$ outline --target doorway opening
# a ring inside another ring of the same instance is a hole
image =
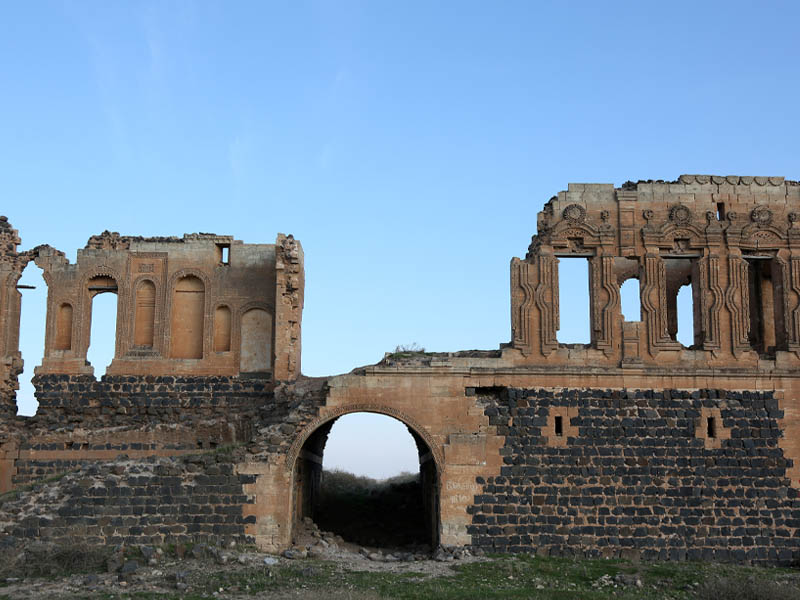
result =
[[[439,472],[432,452],[427,442],[415,430],[398,419],[377,413],[357,412],[335,418],[319,426],[307,439],[297,457],[294,474],[294,543],[304,545],[303,536],[309,526],[331,533],[339,543],[386,549],[390,548],[409,552],[428,551],[439,544]]]

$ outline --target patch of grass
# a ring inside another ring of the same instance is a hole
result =
[[[671,600],[784,600],[800,598],[800,573],[786,569],[771,569],[701,563],[638,563],[621,560],[578,560],[524,556],[500,556],[487,561],[465,564],[453,563],[455,574],[451,576],[430,577],[417,573],[367,572],[347,571],[333,563],[304,561],[287,566],[213,574],[202,585],[207,594],[222,588],[266,598],[280,598],[282,593],[300,590],[309,597],[368,598],[407,600],[423,598],[433,600],[499,600],[503,599],[584,600],[638,599]],[[637,576],[643,585],[623,585],[615,577]]]

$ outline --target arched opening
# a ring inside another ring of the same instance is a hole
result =
[[[106,369],[115,356],[117,315],[117,284],[113,277],[106,276],[93,277],[89,282],[88,289],[91,299],[90,326],[90,333],[87,351],[87,360],[94,368],[94,374],[97,379],[105,374]]]
[[[253,308],[243,314],[241,322],[240,372],[245,373],[267,373],[271,371],[272,321],[271,316],[266,310],[258,308]]]
[[[54,349],[63,351],[72,349],[73,310],[72,305],[68,303],[61,303],[58,308],[56,315],[55,338]]]
[[[620,294],[621,312],[625,321],[641,321],[641,310],[640,287],[638,278],[630,278],[625,281],[620,288]]]
[[[19,377],[19,388],[16,395],[18,414],[24,416],[32,416],[37,412],[38,402],[35,397],[35,389],[31,381],[34,374],[34,367],[41,363],[44,354],[47,313],[47,297],[48,289],[41,270],[31,262],[26,267],[17,283],[20,305],[19,349],[24,362],[24,371]]]
[[[171,326],[170,357],[174,358],[187,359],[201,359],[203,355],[203,341],[205,298],[205,290],[203,282],[197,277],[191,275],[180,278],[176,283],[173,294]]]
[[[677,330],[675,333],[675,339],[686,347],[691,347],[695,342],[692,289],[692,284],[687,284],[680,287],[676,298],[677,324]]]
[[[221,305],[216,308],[214,319],[214,352],[226,352],[230,351],[231,326],[231,311],[227,306]]]
[[[155,312],[156,298],[156,291],[154,283],[148,279],[140,282],[136,289],[135,298],[134,327],[134,346],[153,348],[154,339]]]
[[[320,425],[306,440],[297,456],[294,472],[294,543],[304,546],[309,520],[322,530],[340,537],[343,542],[369,548],[390,549],[403,552],[427,551],[437,546],[439,537],[439,473],[434,455],[425,439],[411,427],[396,418],[370,412],[356,412],[332,419]]]

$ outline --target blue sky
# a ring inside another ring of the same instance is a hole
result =
[[[417,343],[434,351],[495,347],[509,339],[508,260],[525,253],[541,205],[570,182],[610,182],[654,178],[672,179],[683,173],[782,175],[797,180],[799,155],[800,5],[792,2],[604,2],[115,2],[4,3],[0,12],[0,209],[20,231],[25,249],[46,242],[74,256],[90,236],[105,229],[140,235],[172,235],[204,230],[233,235],[247,242],[272,242],[277,232],[292,233],[304,244],[307,284],[303,331],[303,371],[310,375],[333,374],[376,361],[399,344]],[[22,335],[27,378],[42,353],[35,295],[27,291]],[[575,298],[582,296],[583,277],[565,277]],[[564,319],[564,339],[581,337],[566,330],[580,320]],[[29,268],[24,281],[42,279]],[[98,349],[107,327],[94,337]]]

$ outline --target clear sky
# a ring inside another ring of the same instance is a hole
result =
[[[5,2],[0,11],[0,209],[20,231],[25,249],[46,242],[74,257],[90,236],[107,229],[135,235],[174,235],[198,231],[230,234],[247,242],[272,242],[277,232],[293,233],[305,248],[307,283],[303,330],[303,371],[310,375],[334,374],[376,361],[398,344],[416,343],[432,351],[496,347],[510,338],[508,261],[525,253],[542,204],[570,182],[622,183],[629,179],[673,179],[682,173],[800,176],[800,35],[800,4],[793,2],[262,2]],[[35,302],[44,300],[41,276],[30,267],[23,278],[41,287],[25,295],[22,338],[27,380],[41,356],[43,330]],[[574,298],[586,293],[584,277],[561,277]],[[585,326],[562,307],[564,339],[580,338],[566,329]],[[93,336],[93,352],[109,341],[108,325]],[[23,412],[34,411],[29,388],[21,392]]]

